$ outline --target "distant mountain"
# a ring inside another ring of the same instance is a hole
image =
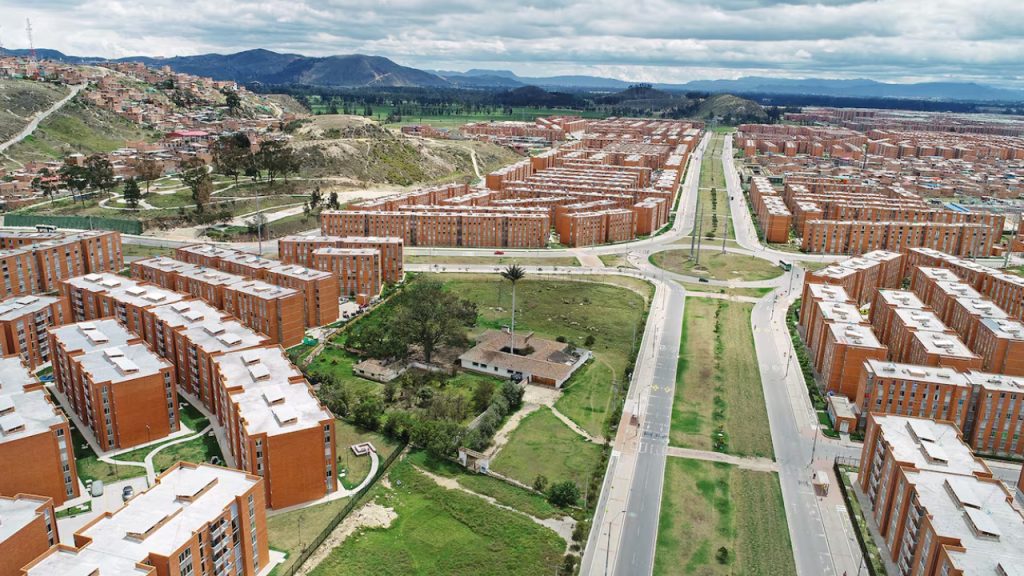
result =
[[[302,84],[335,87],[448,87],[480,89],[513,89],[531,85],[551,90],[600,91],[614,92],[629,88],[634,82],[588,75],[569,75],[545,77],[524,77],[507,70],[471,69],[464,72],[448,71],[428,71],[400,65],[385,57],[358,54],[322,57],[312,57],[255,49],[232,54],[209,54],[168,58],[136,57],[122,58],[117,61],[138,61],[154,66],[167,65],[177,71],[226,80],[272,84]],[[1012,90],[970,82],[931,82],[907,84],[886,83],[865,79],[842,80],[824,79],[787,79],[760,77],[744,77],[733,80],[699,80],[682,84],[654,83],[653,88],[672,91],[698,91],[716,93],[803,95],[838,97],[971,101],[1024,101],[1024,90]],[[66,55],[56,50],[37,49],[39,57],[74,63],[98,62],[104,59]],[[26,55],[28,50],[2,50],[3,54]]]
[[[699,91],[757,94],[793,94],[841,97],[892,98],[943,100],[1000,101],[1024,101],[1024,91],[1010,90],[969,82],[930,82],[906,84],[885,83],[867,79],[840,80],[826,79],[784,79],[760,77],[744,77],[734,80],[714,80],[692,81],[681,86],[685,89]]]

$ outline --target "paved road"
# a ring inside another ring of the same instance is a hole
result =
[[[86,84],[79,84],[71,87],[71,92],[66,96],[52,105],[50,108],[36,115],[23,130],[10,139],[0,144],[0,153],[4,152],[10,147],[32,134],[38,126],[40,122],[61,108],[69,101],[77,95],[80,91],[86,87]]]

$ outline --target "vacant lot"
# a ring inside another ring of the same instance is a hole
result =
[[[19,132],[34,118],[36,114],[47,109],[70,92],[66,87],[30,80],[0,80],[0,142],[7,140]]]
[[[670,437],[673,445],[745,455],[772,457],[771,439],[750,324],[751,304],[688,297],[686,304]]]
[[[600,446],[591,443],[571,430],[546,407],[542,407],[524,418],[513,432],[507,445],[499,452],[498,456],[492,463],[492,469],[530,485],[538,475],[545,475],[551,483],[567,480],[573,480],[582,491],[587,486],[591,473],[600,460]]]
[[[593,435],[604,435],[603,422],[615,393],[614,384],[622,385],[634,342],[642,336],[642,321],[646,305],[644,297],[630,289],[594,282],[581,282],[543,278],[531,278],[528,271],[528,277],[517,285],[516,331],[533,331],[539,336],[550,338],[564,337],[578,346],[584,346],[588,336],[595,338],[591,348],[595,355],[594,361],[579,371],[568,384],[556,407]],[[439,275],[448,288],[477,304],[479,313],[477,329],[499,328],[511,322],[511,285],[493,275]],[[627,278],[637,290],[649,290],[647,284]]]
[[[343,420],[335,419],[335,435],[339,477],[343,486],[348,489],[354,488],[365,480],[371,469],[372,462],[369,456],[355,456],[350,446],[364,442],[371,442],[376,449],[381,461],[385,460],[398,445],[395,441],[381,434],[362,429]]]
[[[341,512],[349,502],[349,498],[342,498],[325,503],[267,517],[268,544],[272,549],[287,553],[287,557],[284,562],[276,567],[275,572],[279,574],[290,568],[295,562],[298,556],[312,541],[320,532],[326,528],[334,517]]]
[[[698,266],[694,260],[689,260],[689,249],[658,251],[650,257],[650,261],[659,267],[676,273],[726,281],[730,280],[751,281],[766,280],[779,276],[784,272],[776,265],[763,259],[711,249],[700,250],[700,262]]]
[[[379,484],[370,493],[378,504],[394,509],[397,516],[389,527],[363,530],[345,540],[311,573],[315,576],[342,574],[347,576],[468,575],[507,576],[553,574],[560,563],[565,544],[556,533],[522,516],[490,505],[480,498],[460,491],[443,488],[405,462],[398,462],[389,473],[391,489]]]
[[[745,576],[774,576],[796,574],[780,487],[775,474],[749,471],[726,465],[670,457],[666,464],[664,497],[661,506],[654,572],[655,576],[687,574],[709,576],[741,574]]]

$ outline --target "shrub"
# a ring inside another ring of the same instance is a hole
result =
[[[547,499],[555,506],[563,508],[576,505],[580,497],[580,490],[573,481],[563,481],[552,485]]]

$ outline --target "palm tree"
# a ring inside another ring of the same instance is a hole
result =
[[[515,319],[516,297],[516,283],[525,277],[526,271],[516,263],[508,266],[501,272],[501,276],[505,279],[510,281],[512,285],[512,317],[510,335],[511,337],[510,352],[515,353],[514,341]]]

